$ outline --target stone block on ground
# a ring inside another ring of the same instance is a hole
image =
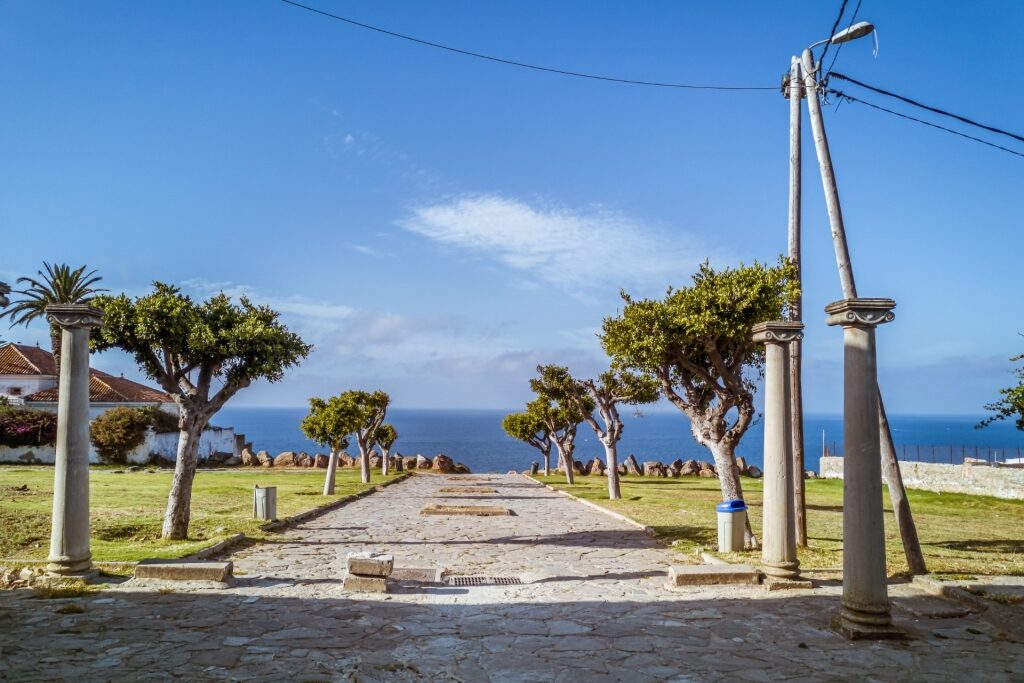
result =
[[[665,468],[659,461],[645,461],[643,464],[643,472],[644,476],[662,477],[666,476]]]
[[[197,561],[177,560],[147,559],[141,561],[135,568],[134,577],[141,579],[154,579],[176,581],[202,581],[227,582],[232,578],[233,564],[229,561]]]
[[[759,572],[750,565],[724,564],[709,564],[705,565],[674,565],[669,568],[669,586],[686,586],[732,584],[753,585],[760,583],[761,577]]]
[[[762,475],[762,471],[756,466],[752,465],[747,468],[746,475],[753,478],[760,478]]]
[[[417,454],[415,462],[415,469],[429,469],[433,466],[431,460],[420,454]]]
[[[255,454],[248,448],[244,448],[241,453],[241,457],[242,465],[247,466],[259,466],[260,462]]]
[[[420,514],[425,515],[451,515],[474,516],[506,516],[511,514],[510,510],[506,508],[497,506],[471,505],[456,505],[430,504],[421,509]]]
[[[384,593],[388,592],[388,582],[385,577],[373,576],[361,576],[353,574],[349,574],[344,578],[343,585],[344,590],[350,592],[377,593]]]
[[[394,566],[394,559],[392,555],[372,552],[365,552],[348,553],[346,561],[348,573],[363,576],[386,577],[390,575]]]
[[[684,462],[681,467],[680,472],[681,476],[698,476],[700,469],[699,463],[695,460],[691,459]]]
[[[270,456],[268,452],[264,450],[260,450],[256,455],[257,460],[259,465],[263,467],[272,467],[274,463],[274,459]]]
[[[588,464],[587,470],[590,475],[600,476],[605,474],[606,468],[604,462],[598,458],[593,458]]]
[[[329,464],[329,456],[325,454],[316,454],[314,457],[314,467],[322,469],[326,469]]]
[[[295,466],[300,467],[311,467],[313,464],[313,458],[303,451],[295,456],[294,461]]]
[[[405,470],[412,470],[416,469],[417,465],[417,461],[416,457],[409,456],[403,458],[403,466]]]
[[[451,458],[443,454],[438,454],[433,460],[431,464],[431,469],[438,472],[445,473],[452,473],[455,468],[455,463]]]
[[[748,465],[745,459],[742,456],[735,459],[736,466],[738,471],[740,475],[746,474]]]
[[[642,475],[641,469],[634,455],[630,454],[625,460],[623,464],[626,470],[626,473],[632,475]]]
[[[274,458],[273,465],[277,467],[294,466],[296,454],[293,452],[282,452]]]

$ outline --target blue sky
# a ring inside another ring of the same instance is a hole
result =
[[[595,335],[603,316],[616,312],[620,287],[636,295],[660,295],[669,284],[683,285],[703,258],[719,266],[774,258],[786,249],[788,105],[777,91],[726,93],[658,89],[578,80],[482,62],[384,37],[269,0],[242,2],[44,2],[0,2],[0,280],[32,273],[46,260],[91,265],[112,289],[142,294],[154,278],[180,284],[199,297],[221,289],[275,305],[317,350],[279,385],[254,387],[240,394],[235,405],[301,405],[308,396],[357,387],[384,387],[401,407],[512,407],[527,398],[526,381],[537,362],[560,362],[585,375],[605,364]],[[848,102],[825,110],[860,293],[897,299],[897,320],[879,330],[880,374],[889,409],[897,413],[975,413],[1012,379],[1008,357],[1022,350],[1019,259],[1024,247],[1020,208],[1024,160]],[[371,2],[308,0],[326,10],[423,38],[523,61],[646,80],[775,86],[794,52],[828,34],[839,3]],[[881,51],[874,59],[869,39],[844,46],[835,69],[872,83],[1012,130],[1024,97],[1013,88],[1024,54],[1016,29],[1024,22],[1024,3],[882,2],[864,0],[859,15],[878,25]],[[805,116],[804,241],[807,411],[841,410],[841,333],[824,325],[823,306],[841,296],[820,185]],[[137,375],[125,357],[105,353],[96,366]],[[3,331],[4,338],[30,342],[44,338],[42,328]]]

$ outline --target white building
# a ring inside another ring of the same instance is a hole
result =
[[[10,404],[52,411],[57,410],[58,379],[52,353],[37,346],[8,343],[0,346],[0,397],[5,397]],[[179,411],[171,396],[167,393],[121,377],[118,377],[90,368],[90,418],[94,418],[114,407],[156,407],[176,415]],[[236,438],[233,428],[211,427],[204,431],[200,442],[199,459],[205,459],[214,453],[223,452],[239,455],[241,448],[241,437]],[[173,460],[176,456],[177,433],[159,434],[149,433],[145,441],[128,459],[134,462],[145,462],[151,453]],[[55,458],[54,446],[28,447],[9,447],[0,445],[0,462],[37,462],[52,463]],[[90,459],[93,463],[98,461],[97,454],[91,450]]]

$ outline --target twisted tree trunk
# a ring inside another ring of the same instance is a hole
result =
[[[609,440],[602,441],[605,450],[608,482],[609,499],[616,500],[621,498],[617,456],[617,442]]]
[[[179,420],[180,430],[175,469],[168,500],[161,536],[169,540],[182,540],[187,538],[189,522],[192,487],[197,465],[197,456],[202,432],[207,420],[201,418],[183,406],[178,406],[181,413]]]
[[[329,461],[324,484],[323,495],[333,495],[335,491],[336,472],[338,462],[339,450],[332,448],[329,457]]]

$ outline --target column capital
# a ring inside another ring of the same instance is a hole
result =
[[[895,316],[892,310],[896,305],[894,300],[886,298],[852,298],[836,301],[826,306],[825,311],[828,315],[826,321],[827,325],[849,327],[872,327],[894,320]]]
[[[803,323],[796,321],[768,321],[755,324],[752,329],[753,341],[757,343],[769,343],[784,344],[803,338]]]
[[[65,329],[99,327],[102,323],[103,315],[102,311],[86,304],[54,304],[46,307],[45,311],[49,322]]]

